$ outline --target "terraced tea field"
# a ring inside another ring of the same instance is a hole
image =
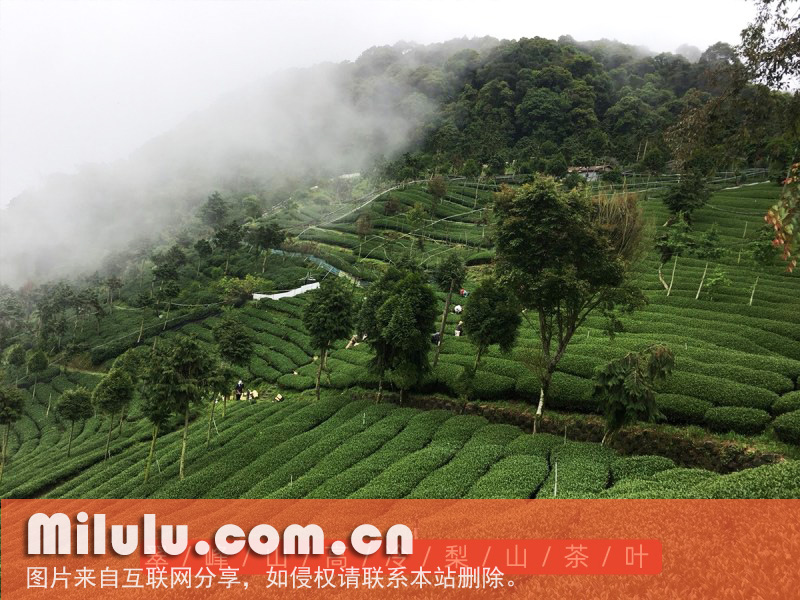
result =
[[[67,388],[80,384],[92,388],[101,375],[53,368],[39,377],[34,400],[32,379],[23,380],[27,400],[24,417],[11,428],[6,470],[0,491],[3,497],[267,497],[271,498],[530,497],[800,497],[798,462],[793,460],[727,475],[682,467],[663,457],[620,457],[607,448],[539,433],[533,437],[510,425],[490,424],[482,417],[375,404],[366,391],[378,383],[366,367],[370,357],[365,343],[347,351],[342,346],[330,354],[321,403],[310,401],[317,365],[301,316],[306,297],[300,297],[252,302],[235,312],[258,341],[243,380],[263,393],[257,404],[228,403],[225,419],[217,412],[210,449],[205,448],[207,406],[198,412],[190,430],[186,480],[177,481],[180,432],[172,430],[159,439],[152,479],[145,485],[142,477],[151,431],[134,404],[121,434],[114,434],[111,459],[102,461],[108,422],[94,417],[76,427],[71,459],[66,457],[67,426],[46,410]],[[645,308],[623,318],[624,328],[611,341],[602,333],[603,319],[593,316],[579,331],[555,374],[549,410],[595,415],[591,380],[595,368],[629,351],[657,342],[667,343],[676,353],[676,369],[656,398],[667,424],[726,435],[732,432],[779,447],[779,440],[793,443],[791,422],[800,412],[800,278],[786,274],[782,266],[756,267],[746,251],[778,189],[769,184],[716,192],[708,206],[694,214],[694,229],[701,232],[716,224],[727,252],[719,263],[732,285],[695,300],[705,262],[688,256],[678,259],[672,291],[668,297],[658,279],[656,254],[650,252],[637,267],[636,278],[650,302]],[[305,232],[300,242],[311,244],[314,254],[363,279],[373,279],[384,261],[411,254],[428,266],[454,251],[477,266],[491,258],[491,231],[484,218],[492,191],[453,183],[447,198],[436,204],[420,185],[392,192],[364,208],[371,216],[372,232],[359,236],[354,225],[358,214]],[[477,400],[528,403],[538,396],[539,382],[524,362],[538,346],[538,332],[524,325],[516,349],[506,356],[492,347],[482,358],[476,381]],[[439,363],[418,392],[454,395],[462,367],[473,364],[475,350],[468,340],[451,335],[458,319],[451,313]],[[205,344],[213,344],[212,328],[220,319],[217,308],[157,335],[162,337],[194,335]],[[645,214],[656,230],[668,217],[658,199],[645,201]],[[424,223],[412,224],[401,211],[419,202],[434,214]],[[136,330],[140,314],[117,310],[117,330]],[[102,370],[128,345],[107,347],[95,369]],[[310,269],[290,259],[285,280],[298,278]],[[470,269],[469,290],[484,267]],[[287,398],[282,403],[269,402],[278,390]],[[236,260],[260,263],[260,258],[244,255]],[[280,280],[282,271],[273,265],[273,279]],[[114,340],[111,328],[103,339]]]

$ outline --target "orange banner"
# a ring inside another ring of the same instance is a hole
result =
[[[561,598],[793,598],[800,587],[800,501],[536,500],[2,500],[2,597],[15,599],[108,598],[254,598],[274,596],[354,598],[368,595],[463,598],[471,595]]]

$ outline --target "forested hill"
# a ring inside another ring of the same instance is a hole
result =
[[[88,166],[75,175],[53,177],[37,190],[18,197],[0,218],[0,281],[15,286],[97,268],[108,254],[136,243],[147,248],[175,226],[190,223],[196,207],[215,189],[233,200],[255,195],[262,211],[284,202],[296,190],[342,173],[356,171],[395,180],[438,172],[471,175],[542,171],[561,176],[569,165],[608,163],[655,172],[663,171],[675,156],[665,134],[686,108],[715,101],[740,69],[732,48],[722,43],[708,48],[695,63],[674,54],[649,55],[634,47],[610,41],[579,43],[567,37],[555,41],[537,38],[501,42],[490,38],[462,39],[426,46],[404,43],[368,49],[355,61],[294,70],[232,94],[116,164]],[[786,127],[798,112],[798,96],[774,92],[762,86],[750,86],[732,99],[725,96],[720,116],[703,134],[702,143],[688,157],[690,165],[705,171],[785,164],[791,157],[791,134]]]

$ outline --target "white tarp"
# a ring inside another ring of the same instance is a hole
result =
[[[306,292],[319,288],[321,283],[315,282],[307,284],[295,289],[273,294],[253,294],[253,300],[259,300],[265,298],[276,300],[284,298],[293,297]]]

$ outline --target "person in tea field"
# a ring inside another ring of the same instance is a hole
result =
[[[237,384],[235,388],[235,392],[236,398],[237,401],[241,400],[241,397],[243,393],[244,389],[244,385],[242,380],[240,379]]]

